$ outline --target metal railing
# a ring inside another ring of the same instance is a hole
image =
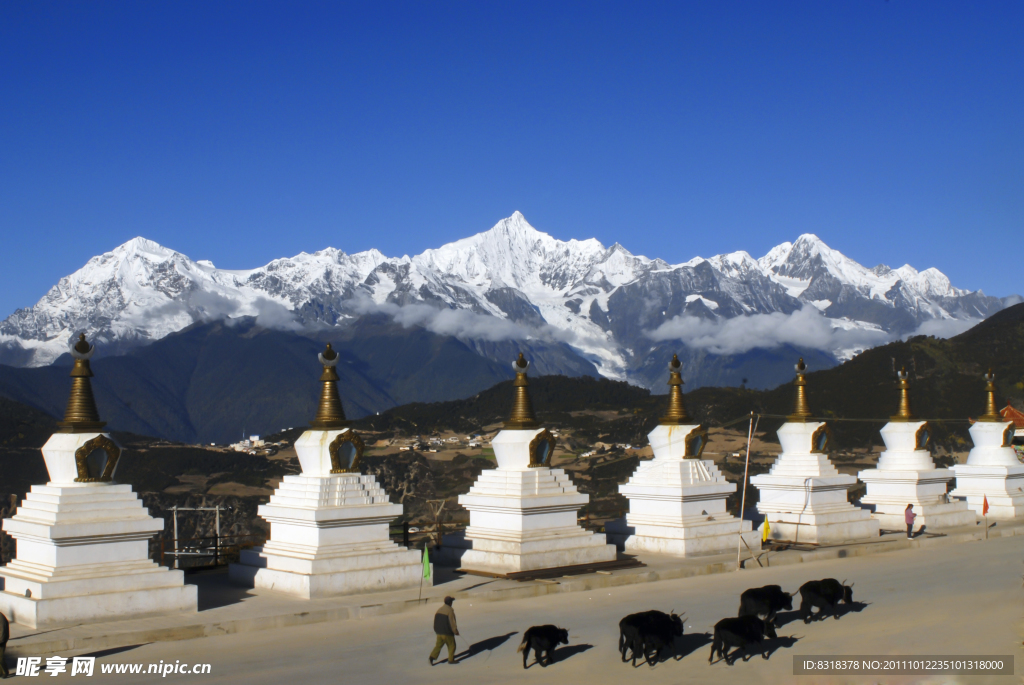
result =
[[[246,534],[244,535],[221,535],[181,538],[172,537],[159,539],[159,563],[163,566],[180,569],[211,568],[224,565],[236,560],[241,549],[261,545],[267,541],[265,534]],[[419,527],[404,522],[400,525],[389,527],[389,536],[391,540],[406,547],[421,547],[424,541],[434,542],[438,536],[464,529],[466,524],[454,523],[442,524],[440,532],[432,523]]]
[[[261,534],[250,534],[246,535],[219,535],[203,537],[177,538],[160,538],[160,565],[172,568],[196,568],[221,566],[233,559],[241,549],[258,545],[266,541],[266,536]],[[191,563],[186,566],[182,562],[187,560],[204,561],[208,563]]]

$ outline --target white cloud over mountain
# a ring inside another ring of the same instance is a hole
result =
[[[880,329],[864,326],[843,327],[836,325],[815,307],[809,304],[789,314],[779,312],[738,316],[730,319],[708,319],[687,315],[677,316],[649,332],[651,339],[659,341],[679,341],[687,346],[707,350],[715,354],[738,354],[757,348],[773,348],[784,344],[835,353],[865,349],[890,341],[893,336]]]

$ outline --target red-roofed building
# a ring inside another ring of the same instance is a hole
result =
[[[1007,406],[999,412],[1002,417],[1005,420],[1014,422],[1016,431],[1024,431],[1024,413],[1014,409],[1011,405],[1007,404]]]
[[[1004,420],[1013,421],[1015,430],[1014,437],[1012,445],[1017,453],[1019,459],[1024,463],[1024,414],[1008,404],[1000,413]]]

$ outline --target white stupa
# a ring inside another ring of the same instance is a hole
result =
[[[805,364],[800,358],[795,384],[797,389],[796,408],[777,432],[783,450],[768,474],[754,476],[750,481],[759,491],[758,511],[766,516],[772,540],[821,544],[828,544],[879,536],[879,522],[871,518],[870,511],[849,504],[847,490],[858,482],[856,477],[839,473],[826,455],[830,434],[826,423],[812,421],[806,398]]]
[[[197,611],[197,587],[184,584],[184,572],[163,567],[149,559],[149,540],[164,528],[164,520],[151,517],[130,486],[113,481],[123,450],[102,428],[89,381],[93,374],[88,361],[96,349],[85,341],[84,333],[70,350],[75,360],[71,374],[73,383],[64,419],[42,449],[50,480],[45,486],[34,485],[14,516],[3,521],[3,529],[16,540],[16,558],[1,569],[0,611],[13,621],[34,628],[64,624],[98,622],[160,614],[174,614]]]
[[[930,428],[927,422],[915,420],[910,409],[908,375],[904,368],[899,374],[900,403],[898,411],[880,431],[887,449],[880,455],[876,468],[859,472],[859,478],[867,484],[867,492],[860,501],[876,506],[873,516],[885,530],[905,530],[905,508],[911,503],[916,517],[915,529],[925,525],[929,530],[974,525],[976,516],[963,501],[950,500],[947,495],[947,483],[955,476],[951,470],[936,468],[928,448]]]
[[[319,358],[323,366],[321,399],[316,417],[294,445],[303,472],[285,477],[267,504],[259,506],[258,514],[271,524],[271,538],[262,546],[241,552],[239,563],[230,565],[230,579],[242,584],[281,592],[308,599],[415,587],[433,580],[422,578],[421,552],[400,546],[389,539],[389,524],[403,513],[402,504],[393,504],[372,475],[360,475],[359,464],[365,446],[359,436],[348,427],[338,392],[336,367],[338,356],[329,343]]]
[[[987,517],[994,519],[1014,519],[1024,516],[1024,467],[1012,446],[1015,430],[1014,422],[1005,420],[996,409],[994,377],[990,369],[986,376],[986,410],[969,429],[975,447],[970,451],[966,464],[953,465],[957,487],[949,494],[956,497],[965,498],[970,508],[980,516],[982,512],[986,498],[989,506]]]
[[[713,461],[700,458],[707,441],[707,432],[700,424],[691,420],[683,403],[681,365],[675,354],[669,366],[670,380],[669,409],[648,437],[655,455],[653,460],[641,462],[628,482],[619,486],[619,492],[629,500],[629,511],[625,519],[613,522],[606,526],[610,539],[623,545],[626,551],[659,553],[684,557],[735,552],[741,533],[750,550],[760,550],[760,535],[752,529],[751,522],[738,519],[727,512],[725,499],[738,488],[735,484],[727,481]]]
[[[459,557],[462,569],[471,573],[498,576],[541,569],[610,563],[617,560],[616,546],[606,544],[605,535],[585,530],[577,522],[577,511],[589,501],[589,496],[578,492],[563,470],[549,467],[556,442],[551,433],[537,424],[530,401],[526,372],[528,364],[521,353],[514,363],[516,399],[510,420],[491,442],[499,468],[483,471],[469,492],[459,497],[459,503],[470,512],[470,523],[465,532],[446,536],[444,542],[445,552]]]

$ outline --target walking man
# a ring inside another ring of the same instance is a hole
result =
[[[10,633],[8,620],[4,614],[0,612],[0,678],[6,679],[10,675],[6,665],[5,652]]]
[[[907,538],[911,540],[913,536],[912,532],[915,520],[917,515],[913,512],[913,504],[908,504],[905,510],[905,520],[907,527]]]
[[[459,635],[454,611],[452,607],[455,598],[446,596],[442,607],[434,615],[434,631],[437,637],[435,646],[429,657],[430,664],[434,666],[434,662],[439,656],[443,645],[448,646],[448,664],[456,664],[455,657],[456,646],[454,636]]]

